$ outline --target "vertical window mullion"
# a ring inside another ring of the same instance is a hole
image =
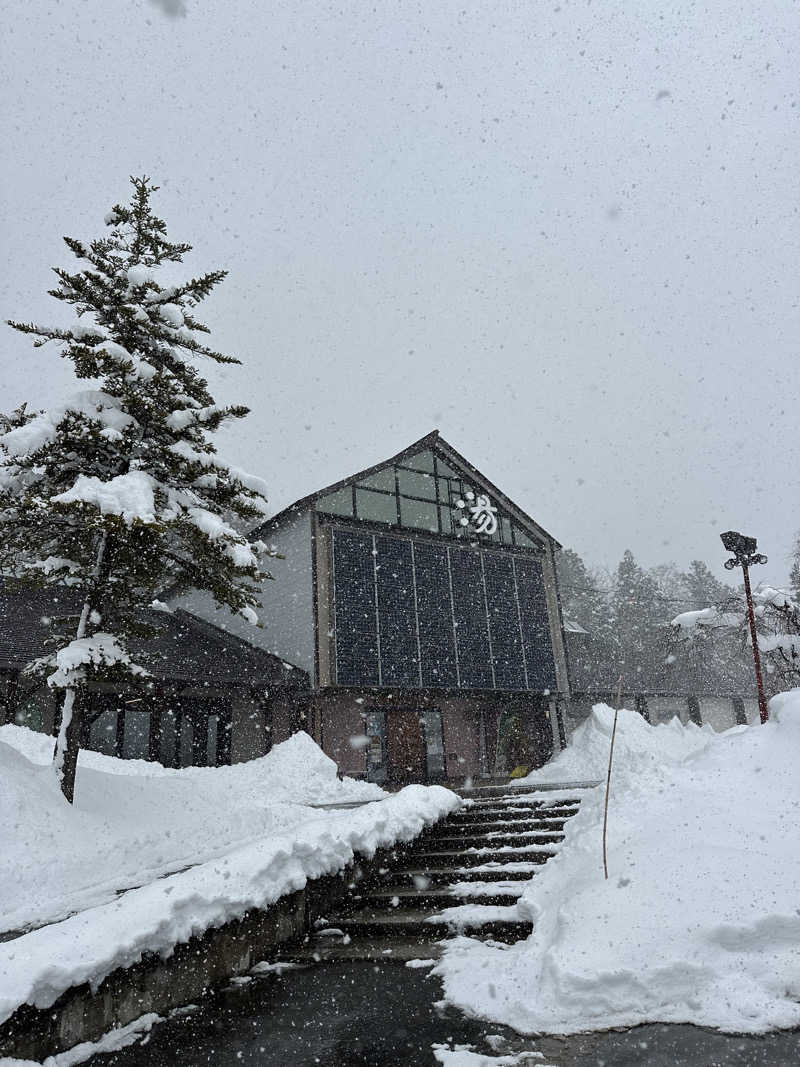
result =
[[[481,571],[483,595],[486,616],[488,640],[489,656],[492,678],[492,688],[497,689],[496,682],[490,618],[488,600],[488,592],[486,584],[484,561],[484,553],[479,550],[481,566]]]
[[[335,531],[331,530],[330,537],[330,557],[331,563],[330,568],[332,588],[333,640],[333,647],[332,652],[336,682],[338,683],[338,642],[337,635],[338,625],[336,591],[336,538]],[[329,655],[331,654],[330,641],[330,637],[326,637],[329,642]],[[322,635],[318,633],[318,639],[321,643]]]
[[[436,500],[438,531],[441,535],[445,532],[442,523],[442,505],[440,484],[440,480],[438,472],[438,460],[436,454],[432,453],[433,465],[434,489],[434,495]]]
[[[377,544],[375,534],[371,536],[372,545],[373,573],[373,588],[376,634],[378,669],[378,686],[382,685],[381,642],[380,618],[378,601],[377,556]]]
[[[448,579],[450,600],[451,616],[454,641],[454,650],[457,688],[461,688],[461,682],[458,645],[458,636],[456,623],[452,576],[451,563],[451,556],[449,546],[446,550]]]
[[[515,598],[519,631],[520,647],[522,657],[526,690],[530,689],[527,664],[527,659],[525,651],[525,644],[522,623],[521,608],[517,578],[515,556],[511,557],[513,579],[514,581]]]
[[[414,546],[414,542],[412,538],[410,541],[411,549],[411,561],[413,592],[414,612],[415,628],[418,657],[418,674],[420,689],[423,685],[421,647],[417,599],[416,570],[416,564]]]

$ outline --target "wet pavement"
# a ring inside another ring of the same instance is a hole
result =
[[[725,1035],[689,1026],[649,1025],[626,1031],[558,1038],[525,1039],[504,1028],[466,1018],[452,1009],[438,1010],[435,1004],[442,996],[441,983],[426,970],[396,963],[347,962],[265,974],[212,995],[193,1011],[177,1013],[154,1029],[142,1043],[90,1060],[95,1067],[177,1067],[181,1065],[292,1067],[436,1067],[433,1045],[467,1044],[487,1056],[534,1050],[544,1055],[529,1062],[537,1067],[640,1067],[796,1067],[800,1062],[800,1030],[753,1037]]]

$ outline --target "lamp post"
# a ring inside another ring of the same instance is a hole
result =
[[[768,711],[763,682],[749,575],[749,566],[756,564],[767,564],[767,556],[756,552],[757,542],[755,538],[746,536],[734,531],[728,531],[720,535],[724,548],[733,554],[733,558],[727,560],[724,565],[727,570],[731,570],[738,566],[742,567],[752,644],[758,692],[758,699],[761,723],[768,721]]]

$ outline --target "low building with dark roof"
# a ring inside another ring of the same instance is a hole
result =
[[[134,639],[129,643],[132,658],[150,673],[139,682],[122,685],[101,684],[90,689],[81,746],[118,757],[158,761],[169,767],[220,765],[264,755],[275,736],[285,737],[300,725],[307,704],[308,674],[275,655],[182,610],[144,610],[140,621],[157,635],[146,639]],[[14,722],[48,733],[58,732],[58,696],[41,677],[32,677],[24,668],[53,648],[46,644],[53,620],[73,618],[81,611],[79,593],[64,587],[35,588],[0,584],[0,678],[2,682],[0,722]],[[64,642],[70,639],[69,629],[64,626]]]

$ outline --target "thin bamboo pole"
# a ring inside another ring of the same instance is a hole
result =
[[[605,879],[608,880],[607,853],[607,825],[611,775],[615,737],[618,715],[621,703],[622,679],[622,675],[620,675],[618,680],[617,699],[612,731],[606,788],[603,829],[603,838],[602,842],[603,860]]]

